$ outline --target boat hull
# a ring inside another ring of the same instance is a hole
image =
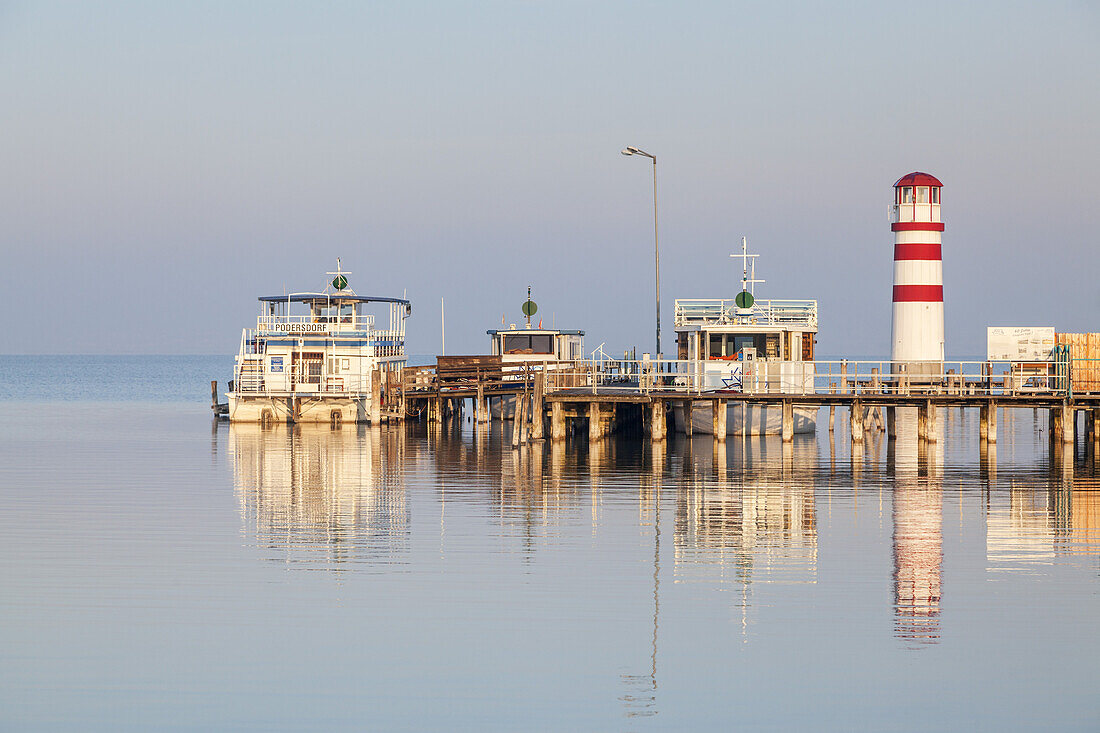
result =
[[[782,434],[782,406],[729,402],[727,406],[727,435],[761,435]],[[713,416],[714,402],[710,400],[694,401],[692,412],[692,430],[694,434],[713,434]],[[793,410],[794,434],[813,434],[816,430],[818,408],[795,406]],[[674,407],[676,430],[682,433],[687,432],[684,405],[678,404]]]
[[[368,422],[370,411],[369,396],[349,396],[343,397],[298,395],[300,396],[240,395],[231,393],[228,397],[229,417],[230,422],[263,423],[330,423],[337,421],[344,423]]]

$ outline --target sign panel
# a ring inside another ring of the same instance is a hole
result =
[[[328,323],[275,323],[271,330],[275,332],[280,332],[292,334],[328,333]]]
[[[272,356],[270,360],[270,372],[275,373],[283,373],[283,356]]]
[[[1051,327],[987,327],[987,360],[1040,361],[1049,360],[1055,343],[1055,328]]]

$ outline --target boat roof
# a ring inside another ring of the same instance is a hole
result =
[[[497,329],[487,330],[487,335],[508,334],[549,334],[572,335],[585,335],[584,330],[537,329],[519,328],[513,329]]]
[[[394,303],[410,305],[410,301],[405,299],[371,296],[362,296],[354,294],[344,293],[293,293],[293,294],[274,296],[262,296],[257,299],[261,302],[285,302],[312,303],[320,301],[328,302],[363,303],[369,302]]]

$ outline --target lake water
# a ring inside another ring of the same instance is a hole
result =
[[[844,423],[784,446],[776,439],[670,439],[663,448],[635,438],[510,449],[499,424],[479,433],[472,425],[269,429],[213,423],[208,408],[210,378],[227,378],[231,359],[216,357],[0,357],[0,729],[5,730],[819,730],[1100,730],[1100,478],[1086,449],[1050,456],[1043,412],[1003,413],[994,451],[979,448],[976,413],[941,412],[939,443],[917,446],[912,416],[901,415],[899,440],[868,439],[853,457]]]

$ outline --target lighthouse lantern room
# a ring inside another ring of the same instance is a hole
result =
[[[894,185],[895,198],[892,221],[894,241],[893,318],[892,325],[891,354],[894,372],[903,371],[912,374],[940,374],[944,358],[944,320],[942,275],[941,234],[944,229],[940,213],[942,183],[932,175],[915,171],[900,178]]]

